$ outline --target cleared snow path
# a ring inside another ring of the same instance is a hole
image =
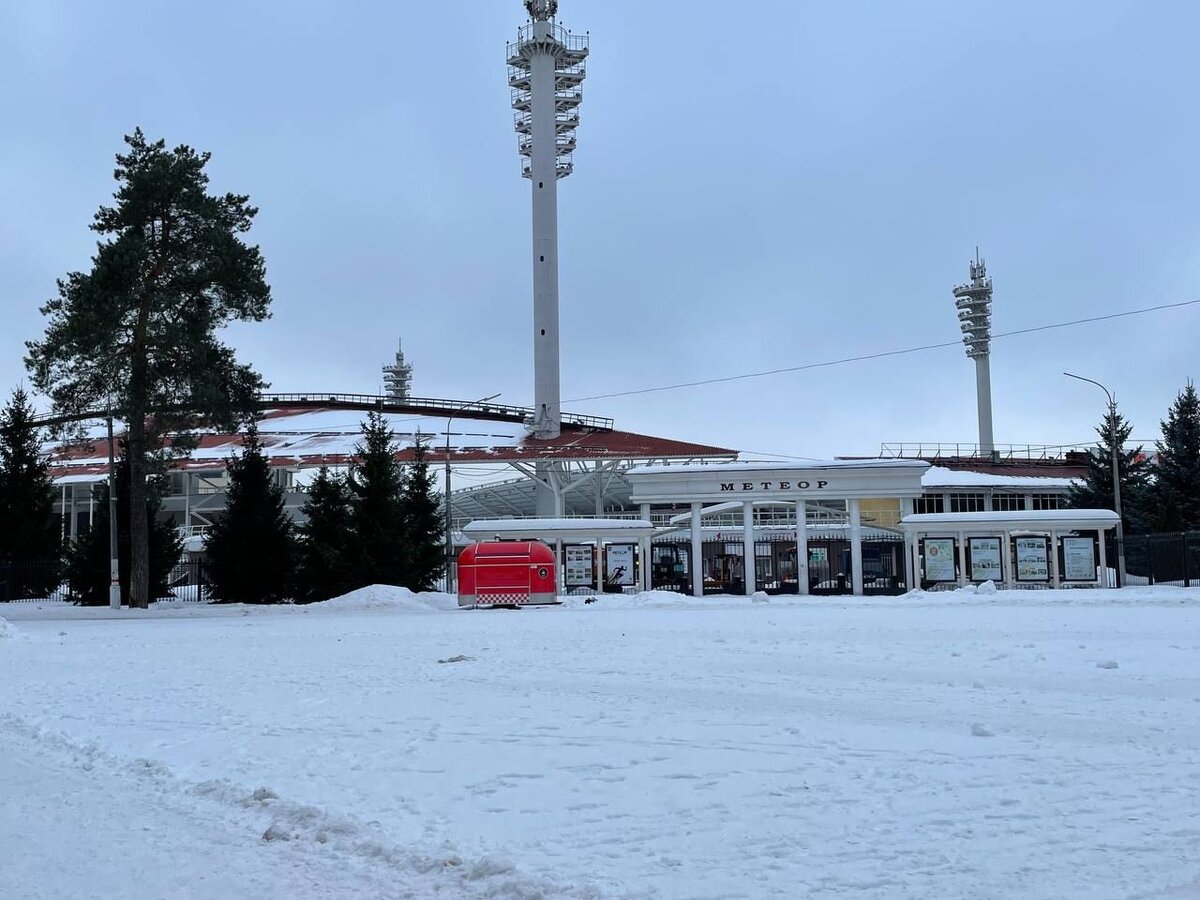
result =
[[[374,822],[369,827],[320,809],[287,802],[266,787],[248,790],[221,780],[188,785],[160,764],[142,759],[121,763],[90,747],[75,747],[60,737],[32,730],[11,716],[0,721],[0,896],[8,900],[64,900],[68,898],[167,898],[171,900],[221,900],[277,898],[399,898],[403,897],[502,898],[589,897],[593,895],[520,876],[509,863],[494,859],[465,861],[449,848],[441,853],[417,853],[390,844]]]
[[[197,830],[245,836],[266,867],[297,858],[313,889],[267,891],[266,896],[321,897],[321,871],[362,879],[363,888],[327,882],[344,896],[598,896],[686,898],[1013,898],[1049,900],[1200,897],[1200,591],[1154,589],[1128,592],[1007,592],[852,601],[701,601],[655,596],[541,610],[458,612],[407,597],[390,604],[384,591],[314,608],[176,608],[112,617],[107,611],[13,608],[14,637],[0,642],[0,710],[17,731],[43,728],[80,747],[92,742],[127,765],[140,756],[170,767],[170,799],[183,789],[182,815],[200,798],[228,811],[202,815]],[[55,871],[62,846],[5,821],[4,846]],[[410,859],[513,861],[484,887],[456,870],[414,871]],[[159,808],[158,798],[116,778],[111,798]],[[335,823],[322,844],[304,803]],[[274,815],[293,841],[260,841]],[[240,806],[259,785],[282,797]],[[213,782],[222,786],[219,801],[194,792]],[[389,851],[359,853],[363,841]],[[205,840],[192,841],[204,867]],[[41,750],[18,745],[18,759]]]

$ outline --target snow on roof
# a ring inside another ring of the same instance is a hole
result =
[[[258,426],[263,445],[274,466],[285,465],[289,462],[319,465],[326,459],[342,461],[353,455],[355,446],[362,440],[361,424],[366,415],[355,410],[323,410],[267,410]],[[451,448],[458,451],[516,447],[526,436],[526,427],[519,423],[457,418],[450,422],[448,416],[411,415],[400,413],[384,413],[383,417],[401,447],[406,449],[415,445],[418,435],[435,447],[445,447],[447,430]],[[199,444],[178,468],[207,469],[222,468],[226,460],[236,454],[242,446],[242,434],[198,431],[193,433]],[[54,465],[72,467],[107,466],[107,439],[93,439],[92,443],[65,447],[55,458]]]
[[[471,537],[487,535],[546,537],[577,535],[594,535],[611,533],[615,536],[650,536],[655,530],[652,522],[637,519],[541,518],[515,519],[478,519],[464,526],[462,532]]]
[[[458,463],[558,459],[563,460],[693,458],[735,456],[734,450],[621,431],[564,423],[561,435],[549,440],[532,439],[524,424],[463,416],[396,413],[382,413],[401,448],[398,456],[409,455],[419,435],[428,442],[431,461],[441,461],[448,431],[452,458]],[[265,411],[258,430],[272,467],[309,467],[345,465],[361,438],[360,424],[367,414],[359,410],[278,408]],[[185,458],[172,464],[174,469],[203,471],[223,468],[225,461],[237,453],[242,444],[242,434],[196,431],[199,446]],[[55,448],[51,466],[59,471],[105,470],[107,466],[107,439],[94,439],[89,443],[68,444]]]
[[[77,484],[93,484],[107,481],[107,474],[72,474],[55,477],[51,480],[54,487],[59,487],[69,486]]]
[[[932,526],[981,525],[1003,525],[1016,528],[1058,525],[1063,526],[1069,524],[1078,528],[1114,527],[1118,521],[1117,513],[1106,509],[1058,509],[1057,510],[1005,511],[913,514],[903,517],[902,524],[906,530],[920,530]]]
[[[1051,476],[1016,476],[995,474],[947,468],[942,466],[932,466],[922,475],[922,484],[923,488],[944,487],[988,487],[1041,489],[1042,488],[1067,488],[1077,483],[1077,479]]]
[[[855,469],[915,469],[924,470],[929,468],[929,463],[923,460],[870,458],[872,459],[844,459],[804,461],[754,462],[734,461],[640,466],[629,470],[629,475],[641,475],[669,473],[715,472],[728,473],[760,471],[769,471]]]

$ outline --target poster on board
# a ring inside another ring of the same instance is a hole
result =
[[[1094,581],[1097,577],[1097,571],[1095,559],[1095,539],[1091,537],[1064,537],[1062,541],[1064,566],[1064,579],[1072,581]]]
[[[957,580],[955,568],[955,539],[925,539],[924,545],[925,580],[935,582],[952,582]]]
[[[1048,561],[1048,539],[1044,537],[1026,537],[1014,539],[1017,562],[1017,581],[1049,581],[1050,577]]]
[[[970,537],[969,542],[969,551],[971,571],[971,580],[976,582],[993,581],[1001,581],[1003,577],[1001,557],[1001,538],[989,537]]]
[[[605,559],[605,584],[613,586],[631,586],[635,584],[634,556],[635,544],[613,544],[606,548]]]
[[[589,545],[568,545],[564,548],[565,554],[565,582],[568,587],[594,586],[593,548]]]

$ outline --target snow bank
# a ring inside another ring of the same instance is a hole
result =
[[[18,637],[20,633],[15,627],[11,625],[4,619],[0,617],[0,641],[8,639],[12,639]]]
[[[325,609],[342,611],[361,609],[387,609],[406,612],[438,612],[458,609],[457,599],[454,595],[438,592],[428,592],[416,593],[406,588],[388,585],[378,584],[367,586],[338,597],[305,607],[307,609]]]

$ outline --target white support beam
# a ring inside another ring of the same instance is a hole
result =
[[[860,596],[864,594],[864,580],[862,556],[862,538],[861,501],[855,497],[847,501],[849,517],[851,553],[852,585],[853,594]]]
[[[743,501],[743,567],[745,595],[750,596],[756,592],[756,556],[753,505],[753,501]]]
[[[802,499],[796,502],[796,516],[797,528],[796,532],[797,550],[797,576],[798,592],[801,596],[810,594],[809,561],[807,525],[807,502]]]

